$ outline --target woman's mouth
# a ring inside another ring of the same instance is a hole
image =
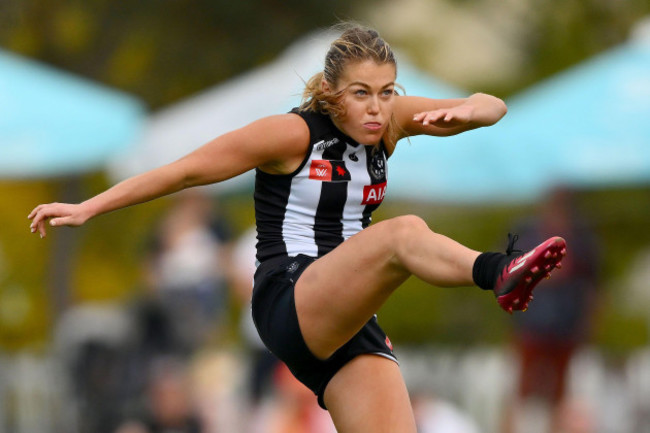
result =
[[[366,122],[368,123],[364,123],[364,128],[365,128],[372,131],[377,131],[382,129],[382,124],[378,122]]]

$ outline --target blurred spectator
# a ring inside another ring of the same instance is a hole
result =
[[[595,433],[597,430],[595,424],[595,415],[592,408],[590,408],[586,402],[580,400],[567,398],[563,401],[558,408],[556,416],[556,433]]]
[[[200,433],[204,431],[196,412],[193,399],[189,388],[189,377],[187,373],[187,368],[184,362],[173,358],[160,358],[153,364],[148,378],[147,389],[140,408],[132,414],[128,415],[122,424],[116,429],[116,433]]]
[[[549,195],[534,218],[523,222],[516,230],[520,237],[518,248],[524,250],[531,248],[553,233],[563,236],[566,240],[569,253],[562,263],[562,269],[554,274],[552,279],[536,292],[527,312],[514,315],[514,341],[520,365],[516,404],[508,409],[507,431],[521,432],[514,427],[519,424],[515,418],[521,414],[524,407],[535,407],[546,414],[550,431],[557,432],[564,400],[567,395],[566,389],[568,368],[575,351],[589,339],[598,285],[598,272],[600,265],[598,243],[586,220],[577,212],[574,192],[565,188],[556,188]]]
[[[314,396],[313,392],[297,380],[290,372],[284,363],[278,363],[273,373],[274,389],[273,396],[265,401],[261,410],[257,412],[257,416],[253,423],[250,433],[337,433],[328,412],[320,408]]]
[[[147,292],[130,306],[134,330],[123,360],[123,395],[120,403],[127,408],[138,402],[145,390],[147,378],[152,364],[161,358],[172,356],[189,358],[199,349],[207,343],[210,336],[217,332],[224,319],[227,303],[227,285],[223,270],[228,268],[230,231],[228,225],[217,212],[215,200],[200,189],[190,189],[175,195],[172,206],[162,219],[150,241],[144,263],[144,276]]]
[[[126,356],[134,331],[134,325],[129,315],[120,306],[108,304],[85,303],[71,307],[65,311],[57,325],[54,340],[56,352],[62,364],[66,381],[69,385],[71,394],[69,404],[74,409],[78,433],[108,433],[112,431],[119,420],[122,401],[131,391],[131,384],[124,380],[126,369]]]
[[[217,211],[216,200],[200,189],[194,188],[178,193],[175,197],[175,202],[163,219],[155,234],[146,262],[146,269],[148,282],[155,298],[169,316],[175,336],[186,351],[192,352],[204,345],[211,336],[217,335],[226,317],[225,313],[228,306],[228,286],[225,270],[229,268],[231,231],[229,224]]]

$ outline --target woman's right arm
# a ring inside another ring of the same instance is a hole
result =
[[[30,227],[32,233],[38,232],[43,238],[46,234],[45,226],[48,219],[51,226],[79,226],[91,218],[98,215],[147,201],[191,187],[213,183],[234,177],[256,167],[262,167],[271,172],[288,172],[287,164],[304,154],[307,148],[309,134],[306,124],[297,115],[285,114],[261,119],[237,130],[225,134],[207,143],[179,160],[125,180],[103,192],[79,204],[54,203],[38,205],[27,217],[32,220]]]

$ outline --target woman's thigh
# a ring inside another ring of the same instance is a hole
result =
[[[420,218],[413,216],[402,216],[378,223],[351,237],[333,250],[310,265],[298,279],[295,289],[295,304],[301,331],[307,345],[315,356],[325,359],[352,337],[381,307],[396,288],[412,274],[432,284],[455,285],[471,284],[471,267],[477,253],[444,236],[432,232]]]
[[[368,228],[352,237],[324,256],[318,259],[305,270],[298,280],[295,287],[295,301],[299,324],[306,343],[315,356],[325,359],[358,332],[365,323],[372,317],[394,290],[408,277],[410,273],[393,263],[390,227],[390,221],[384,221]]]
[[[384,433],[416,433],[416,428],[409,397],[402,375],[396,362],[377,355],[368,354],[356,357],[343,367],[331,380],[325,389],[324,400],[330,414],[339,433],[363,432]]]

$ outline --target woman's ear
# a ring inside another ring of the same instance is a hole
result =
[[[331,89],[329,84],[326,79],[323,78],[321,82],[321,91],[324,93],[331,93]]]

